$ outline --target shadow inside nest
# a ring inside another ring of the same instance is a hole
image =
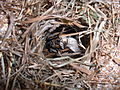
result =
[[[85,35],[82,36],[82,37],[78,34],[75,33],[79,33],[83,31],[87,31],[88,29],[88,25],[84,20],[80,19],[78,20],[83,23],[80,23],[86,27],[81,27],[81,28],[75,25],[69,25],[63,24],[61,25],[51,32],[48,29],[46,32],[46,36],[45,45],[43,51],[44,54],[46,58],[54,58],[64,56],[68,56],[73,58],[77,58],[80,57],[84,55],[86,50],[90,44],[90,36],[89,34]],[[82,44],[82,48],[81,46]]]

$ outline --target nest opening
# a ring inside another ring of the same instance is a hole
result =
[[[88,25],[84,20],[84,23],[82,19],[79,19],[80,22],[82,20],[83,23],[81,24],[85,26],[84,28],[81,28],[75,25],[59,25],[59,27],[58,27],[54,30],[48,33],[49,32],[46,32],[46,36],[45,34],[46,38],[45,43],[43,51],[44,56],[47,58],[54,58],[64,56],[69,56],[73,58],[75,58],[80,57],[84,55],[86,50],[90,44],[90,36],[89,34],[85,35],[82,36],[84,37],[80,37],[80,35],[76,33],[84,32],[82,31],[87,31],[88,29]],[[80,46],[81,43],[84,47],[84,48]],[[75,35],[72,34],[77,34]],[[45,30],[47,31],[49,30]]]

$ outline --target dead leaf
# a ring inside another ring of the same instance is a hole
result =
[[[79,50],[81,49],[79,49],[77,40],[71,37],[60,37],[62,38],[60,44],[63,50],[66,46],[67,47],[71,50],[76,53],[81,51]]]
[[[120,58],[114,58],[113,60],[116,64],[120,65]]]
[[[70,65],[74,68],[81,71],[82,72],[83,72],[89,75],[91,74],[91,71],[86,69],[85,67],[78,66],[72,63]]]

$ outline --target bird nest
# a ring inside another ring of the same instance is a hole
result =
[[[0,60],[1,58],[0,65],[0,85],[1,89],[12,89],[10,90],[17,89],[43,89],[58,90],[65,89],[69,90],[76,89],[97,89],[95,88],[101,89],[102,87],[106,88],[110,86],[110,88],[119,88],[119,85],[115,86],[119,81],[118,76],[119,78],[119,62],[120,64],[119,55],[119,28],[120,30],[119,23],[120,21],[117,4],[112,3],[92,1],[90,2],[87,1],[85,2],[74,0],[41,0],[43,1],[35,0],[36,1],[29,0],[23,1],[25,0],[19,1],[12,0],[10,1],[1,1],[0,8]]]

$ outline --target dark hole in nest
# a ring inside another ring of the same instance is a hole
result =
[[[82,28],[80,28],[74,25],[60,25],[60,26],[56,28],[56,29],[51,32],[47,33],[46,37],[46,41],[43,52],[45,56],[45,57],[49,58],[53,58],[63,56],[69,56],[73,58],[77,58],[78,57],[83,56],[86,50],[81,47],[78,45],[78,48],[80,49],[80,52],[74,52],[74,51],[69,48],[71,47],[66,46],[67,42],[63,44],[65,45],[62,46],[64,46],[64,50],[62,47],[60,43],[61,43],[61,38],[59,36],[62,34],[70,34],[80,32],[85,31],[89,28],[88,27]],[[90,35],[84,35],[81,39],[81,41],[84,47],[87,48],[89,45],[90,39]],[[77,41],[77,42],[79,45],[79,35],[72,35],[74,36],[70,36],[68,37],[72,38]]]

